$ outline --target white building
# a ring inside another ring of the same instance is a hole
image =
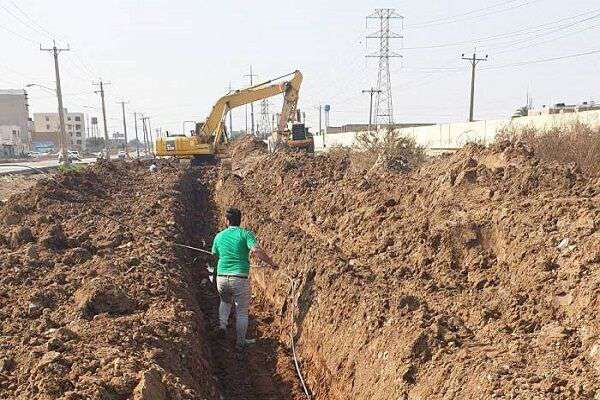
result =
[[[70,149],[85,150],[86,132],[84,113],[71,113],[65,108],[64,110],[65,130],[70,142]],[[47,138],[51,136],[55,136],[57,145],[59,141],[58,137],[60,130],[60,122],[58,113],[34,113],[34,135],[33,133],[34,142],[40,138]]]

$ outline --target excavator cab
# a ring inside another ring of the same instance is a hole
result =
[[[309,131],[308,127],[306,127],[304,122],[292,123],[291,135],[287,143],[290,148],[304,151],[310,153],[314,153],[314,139],[312,135]]]

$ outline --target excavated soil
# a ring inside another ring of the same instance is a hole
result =
[[[259,296],[275,308],[285,310],[280,332],[282,339],[294,328],[303,369],[315,399],[600,399],[600,232],[600,180],[585,177],[576,166],[541,162],[525,145],[500,144],[492,148],[470,146],[453,155],[435,159],[411,173],[359,172],[353,168],[351,155],[341,152],[315,157],[299,154],[268,155],[260,145],[246,138],[237,144],[230,170],[223,171],[215,192],[219,206],[236,205],[244,211],[244,224],[256,231],[259,240],[283,268],[278,274],[255,270]],[[291,310],[288,277],[294,278],[298,286],[294,300],[298,302],[296,328],[287,323]]]
[[[15,194],[20,193],[34,186],[36,182],[44,177],[43,175],[14,174],[13,174],[9,174],[0,176],[0,207],[11,195]]]
[[[314,399],[600,399],[600,180],[584,176],[576,166],[542,162],[523,145],[501,144],[489,149],[475,146],[432,160],[414,172],[359,171],[353,166],[351,154],[339,151],[316,157],[303,154],[268,154],[261,143],[245,138],[231,146],[231,160],[192,169],[164,161],[156,174],[139,163],[112,162],[42,180],[29,190],[9,198],[0,210],[0,399],[166,399],[303,399],[290,354],[290,333],[294,333],[301,369]],[[222,337],[215,335],[217,296],[206,267],[212,257],[174,245],[178,243],[206,249],[222,225],[222,209],[237,205],[244,213],[243,224],[256,232],[260,242],[280,266],[278,271],[253,267],[250,337],[258,340],[241,360],[233,354],[233,331]]]
[[[207,248],[218,226],[211,194],[217,166],[187,169],[175,164],[162,163],[157,173],[149,173],[147,164],[112,162],[91,167],[80,173],[59,174],[53,179],[43,179],[29,191],[10,197],[0,212],[0,399],[143,399],[147,400],[188,399],[274,399],[299,398],[290,359],[283,343],[263,327],[265,310],[255,307],[258,317],[253,320],[251,332],[259,341],[248,353],[248,359],[239,361],[234,358],[227,338],[212,338],[209,333],[215,325],[217,298],[206,267],[212,257],[174,246],[179,243]]]

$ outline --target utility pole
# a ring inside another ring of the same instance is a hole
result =
[[[136,142],[136,152],[138,160],[140,156],[139,153],[139,144],[140,144],[138,136],[137,114],[137,113],[138,112],[134,112],[134,123]]]
[[[464,52],[462,55],[462,60],[467,60],[471,63],[472,67],[471,86],[470,105],[469,122],[474,122],[474,105],[475,83],[476,67],[479,62],[488,60],[488,54],[483,58],[477,58],[475,51],[471,57],[465,57]]]
[[[254,115],[254,113],[253,102],[250,103],[251,111],[251,126],[252,134],[255,135]],[[253,85],[253,77],[257,77],[257,75],[253,74],[252,67],[252,65],[250,65],[250,71],[249,75],[245,75],[245,77],[249,77],[250,81],[250,87],[254,86]]]
[[[376,111],[375,118],[375,123],[386,123],[390,125],[394,124],[393,115],[393,111],[392,90],[389,65],[389,58],[402,57],[402,55],[390,50],[390,39],[400,39],[404,36],[395,33],[390,30],[390,19],[399,19],[403,20],[404,17],[397,13],[395,9],[385,8],[380,9],[376,9],[375,12],[367,17],[367,23],[369,19],[377,19],[379,22],[379,30],[372,34],[366,36],[367,39],[379,39],[379,50],[375,53],[366,55],[366,57],[379,58],[379,64],[377,89],[381,91],[377,94],[375,107]]]
[[[146,131],[145,127],[144,118],[143,114],[140,115],[142,116],[138,118],[142,121],[142,129],[143,141],[144,149],[146,153],[147,156],[148,152],[148,148]]]
[[[362,90],[362,93],[369,93],[370,95],[370,100],[369,119],[369,124],[368,122],[369,127],[368,129],[370,133],[371,131],[372,121],[373,101],[373,94],[376,93],[381,93],[381,90],[380,90],[372,88],[369,90]]]
[[[150,117],[146,117],[148,121],[148,129],[149,141],[149,145],[152,155],[154,152],[154,140],[152,132],[152,130],[150,122]]]
[[[128,141],[127,128],[126,121],[125,104],[129,102],[122,101],[120,102],[119,102],[122,106],[123,123],[124,131],[125,144],[124,149],[126,153],[127,157],[129,157],[128,148]]]
[[[110,82],[104,82],[100,79],[99,83],[93,83],[94,86],[99,86],[101,90],[95,92],[96,94],[100,92],[102,105],[103,121],[104,132],[105,142],[105,155],[107,159],[110,159],[110,149],[108,131],[107,126],[106,113],[105,102],[104,89],[104,85],[110,84]]]
[[[153,148],[150,146],[152,146],[150,142],[151,138],[151,132],[149,132],[148,128],[146,125],[146,121],[150,119],[150,117],[144,117],[144,116],[141,118],[142,122],[142,127],[144,134],[145,145],[147,154],[151,153],[150,149]]]
[[[60,131],[59,142],[61,146],[61,151],[64,165],[69,165],[70,161],[68,155],[69,141],[66,135],[65,127],[64,114],[60,77],[58,55],[62,51],[70,51],[69,45],[67,48],[57,48],[54,40],[52,48],[43,48],[40,44],[40,51],[51,51],[54,57],[56,84],[56,92],[58,100],[58,110],[60,126]]]
[[[323,134],[322,133],[322,105],[319,105],[319,135]]]

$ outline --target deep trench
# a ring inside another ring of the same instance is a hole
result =
[[[190,282],[205,318],[204,331],[198,334],[204,335],[209,346],[210,361],[222,398],[229,400],[305,399],[295,371],[289,344],[281,341],[280,336],[282,321],[273,306],[258,293],[258,285],[252,285],[252,295],[249,327],[247,337],[256,340],[255,344],[249,346],[243,359],[237,359],[233,350],[235,341],[233,314],[225,337],[218,337],[214,329],[218,324],[218,306],[219,300],[215,284],[209,277],[208,267],[215,264],[211,256],[187,250],[180,255],[181,262],[188,266]],[[220,221],[220,206],[216,204],[214,195],[217,169],[215,165],[187,168],[180,178],[180,200],[185,211],[184,215],[178,215],[178,224],[182,228],[186,245],[202,248],[209,248],[215,235],[219,231]]]

